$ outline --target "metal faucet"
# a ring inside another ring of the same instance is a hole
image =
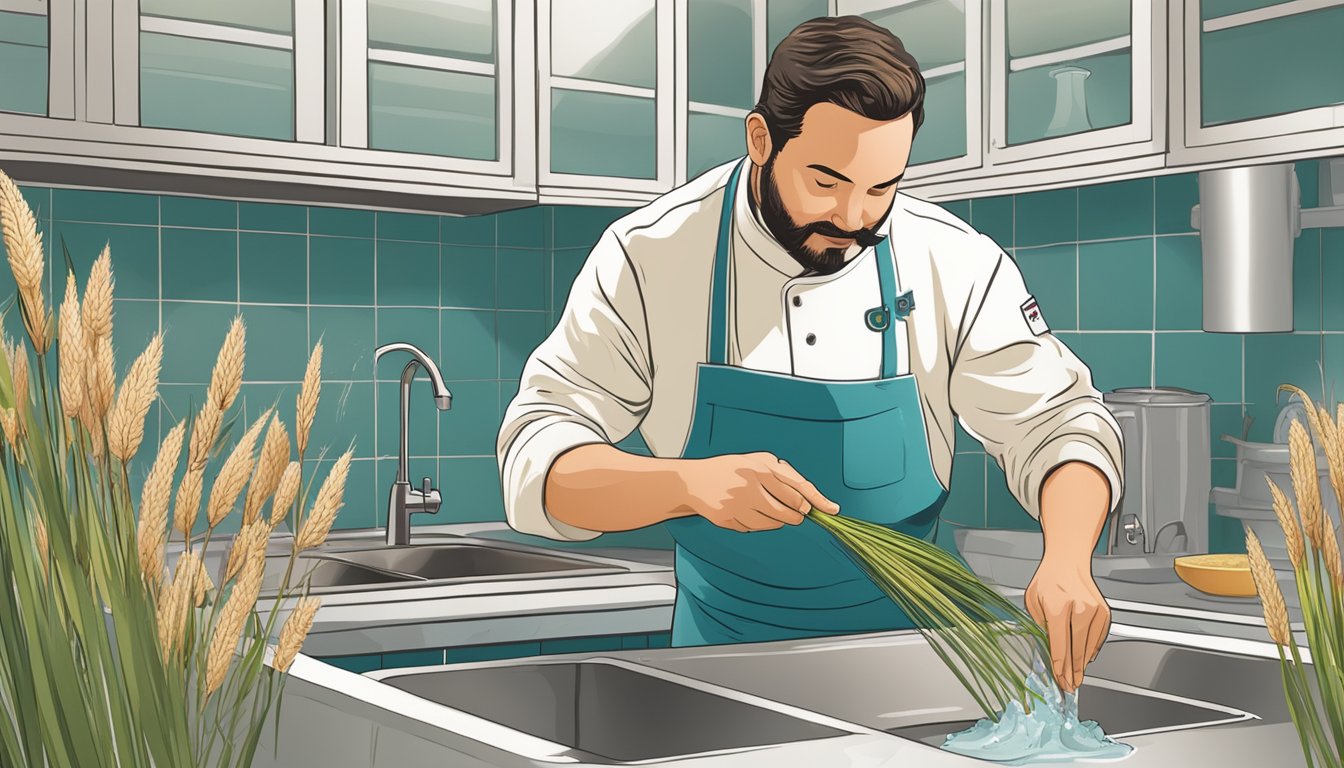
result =
[[[441,412],[451,408],[451,396],[437,367],[424,352],[412,344],[402,342],[384,345],[375,349],[375,363],[387,353],[401,351],[409,352],[413,358],[403,369],[400,381],[400,434],[397,474],[391,489],[388,512],[386,542],[388,546],[409,545],[410,515],[414,513],[437,514],[442,503],[439,491],[431,487],[432,479],[424,476],[420,489],[413,488],[408,481],[408,450],[409,392],[417,367],[422,367],[429,374],[435,405]]]

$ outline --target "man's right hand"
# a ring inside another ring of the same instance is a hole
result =
[[[839,506],[821,494],[819,490],[785,461],[768,452],[747,453],[680,461],[679,473],[684,483],[685,503],[694,513],[721,527],[743,532],[779,529],[785,524],[798,525],[813,507],[830,514],[838,513]]]

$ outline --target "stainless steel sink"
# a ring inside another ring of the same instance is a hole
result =
[[[619,571],[618,566],[605,566],[565,556],[464,543],[454,543],[428,546],[420,545],[387,547],[358,551],[332,551],[325,556],[359,565],[379,569],[423,580],[456,579],[498,576],[520,576],[577,571]]]
[[[1249,719],[1244,713],[1176,696],[1158,696],[1145,689],[1096,678],[1084,681],[1078,692],[1078,714],[1080,720],[1094,720],[1101,724],[1109,736],[1120,739],[1141,734],[1231,723]],[[889,728],[888,732],[940,748],[948,735],[972,727],[979,718],[960,720],[946,720]]]
[[[320,556],[300,556],[295,562],[289,581],[291,587],[308,577],[312,589],[322,589],[381,585],[418,580],[414,577]],[[263,576],[262,591],[274,591],[279,589],[289,561],[289,555],[267,556]]]
[[[591,659],[574,662],[510,663],[404,674],[375,673],[384,683],[429,700],[573,750],[603,762],[630,762],[662,759],[844,736],[854,733],[829,720],[734,692],[612,659]]]
[[[985,715],[919,633],[898,633],[865,638],[834,638],[800,642],[782,648],[766,644],[725,652],[721,649],[673,649],[642,660],[645,664],[714,683],[875,729],[940,746],[945,735],[968,727]],[[1123,674],[1132,664],[1122,661],[1105,665],[1100,658],[1090,670],[1079,695],[1080,716],[1098,721],[1108,734],[1124,735],[1201,727],[1250,719],[1239,701],[1224,700],[1216,687],[1188,685],[1168,690],[1154,686],[1153,675],[1142,672]],[[1108,644],[1102,655],[1125,653]],[[1206,664],[1200,675],[1222,674]],[[1161,666],[1162,660],[1145,657],[1143,662]]]

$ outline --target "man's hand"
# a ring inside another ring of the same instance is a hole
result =
[[[1026,609],[1048,633],[1054,675],[1063,691],[1072,692],[1081,684],[1086,666],[1095,658],[1107,636],[1110,624],[1110,610],[1091,575],[1091,556],[1110,506],[1110,486],[1104,474],[1094,466],[1080,462],[1068,462],[1057,467],[1049,473],[1042,487],[1040,519],[1045,540],[1044,557],[1025,594]]]
[[[694,513],[721,527],[742,532],[778,529],[784,525],[798,525],[813,506],[832,515],[839,511],[838,505],[822,495],[818,489],[786,462],[767,452],[735,454],[685,461],[679,468],[684,487],[684,503]]]
[[[1032,616],[1048,633],[1054,675],[1061,688],[1067,692],[1075,691],[1083,680],[1085,668],[1096,656],[1109,631],[1111,613],[1087,566],[1078,567],[1062,561],[1047,558],[1042,561],[1025,594],[1026,607]]]

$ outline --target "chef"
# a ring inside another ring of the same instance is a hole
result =
[[[518,531],[570,542],[652,525],[667,526],[676,542],[673,646],[750,642],[910,628],[912,623],[804,513],[843,513],[933,541],[950,480],[957,420],[1001,464],[1014,497],[1043,527],[1044,555],[1026,594],[1027,608],[1048,632],[1055,677],[1073,691],[1107,635],[1111,614],[1090,573],[1091,551],[1122,489],[1120,430],[1092,385],[1089,369],[1052,333],[1012,259],[994,242],[943,209],[898,191],[923,116],[924,80],[897,36],[858,16],[805,21],[777,46],[765,73],[759,102],[745,121],[748,156],[719,166],[610,224],[590,252],[554,330],[529,357],[499,434],[497,449],[507,520]],[[638,428],[652,456],[628,454],[613,446]]]

